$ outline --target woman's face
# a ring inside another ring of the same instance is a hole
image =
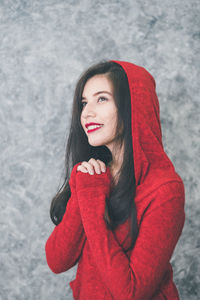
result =
[[[88,141],[91,146],[107,146],[110,150],[112,152],[116,139],[115,133],[117,122],[117,108],[114,100],[113,91],[113,87],[112,83],[106,76],[101,74],[102,75],[96,75],[89,79],[86,83],[83,90],[82,97],[82,105],[81,120],[81,124],[88,138]],[[96,128],[93,126],[85,127],[90,123],[102,124]]]

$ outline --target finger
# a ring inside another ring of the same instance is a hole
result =
[[[86,173],[89,171],[82,165],[79,165],[77,168],[77,171],[80,171]]]
[[[93,175],[94,173],[94,169],[93,165],[85,161],[81,163],[83,164],[82,165],[86,168],[90,175]]]
[[[102,172],[106,172],[106,164],[102,161],[98,159],[96,160],[99,162],[100,166]]]
[[[101,166],[98,160],[97,160],[93,158],[92,157],[89,161],[89,163],[93,165],[94,167],[95,172],[98,174],[102,173],[101,172]]]

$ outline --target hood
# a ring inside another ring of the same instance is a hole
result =
[[[162,134],[160,118],[160,111],[158,98],[156,92],[156,84],[152,75],[144,68],[129,62],[112,60],[112,61],[121,65],[126,73],[128,80],[131,98],[131,113],[132,139],[134,166],[136,183],[136,187],[146,186],[150,187],[151,190],[156,188],[165,182],[174,181],[182,181],[181,177],[177,174],[171,161],[164,150],[162,140]],[[149,191],[149,188],[145,189]]]

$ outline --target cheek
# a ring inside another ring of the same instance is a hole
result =
[[[83,119],[81,115],[80,117],[80,121],[82,128],[83,126]]]
[[[112,106],[106,107],[102,113],[104,113],[104,117],[108,124],[109,123],[113,122],[116,123],[117,121],[117,115],[116,106],[115,108],[112,104]]]
[[[117,124],[117,115],[115,114],[111,114],[109,117],[109,123],[113,126],[111,127],[115,128]]]

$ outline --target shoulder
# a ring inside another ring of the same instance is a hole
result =
[[[180,216],[184,216],[185,196],[184,186],[182,182],[178,181],[168,181],[159,186],[158,188],[153,191],[151,195],[149,195],[148,200],[146,203],[145,213],[150,214],[154,213],[158,214],[163,214],[163,218],[166,218],[168,216],[175,216],[173,217]]]
[[[175,215],[179,212],[184,217],[185,194],[184,185],[181,180],[174,180],[173,178],[162,182],[160,185],[147,184],[143,184],[140,188],[136,193],[135,202],[137,210],[138,218],[138,223],[140,223],[144,215],[146,216],[153,213],[167,215]]]
[[[170,180],[161,184],[156,190],[157,193],[160,194],[167,194],[169,198],[170,197],[181,196],[185,194],[184,185],[182,181],[175,180],[171,179],[173,180]]]
[[[157,169],[151,170],[142,183],[142,184],[138,185],[136,189],[136,192],[142,196],[147,196],[152,193],[165,192],[167,192],[172,193],[176,191],[178,193],[184,193],[184,184],[182,179],[177,172],[175,172],[174,168],[170,168],[172,169]]]
[[[185,194],[184,185],[182,181],[172,180],[170,181],[165,182],[158,187],[155,191],[155,200],[156,198],[158,203],[158,201],[162,204],[163,204],[168,201],[177,202],[175,203],[179,202],[179,206],[180,205],[184,206],[185,202]]]

